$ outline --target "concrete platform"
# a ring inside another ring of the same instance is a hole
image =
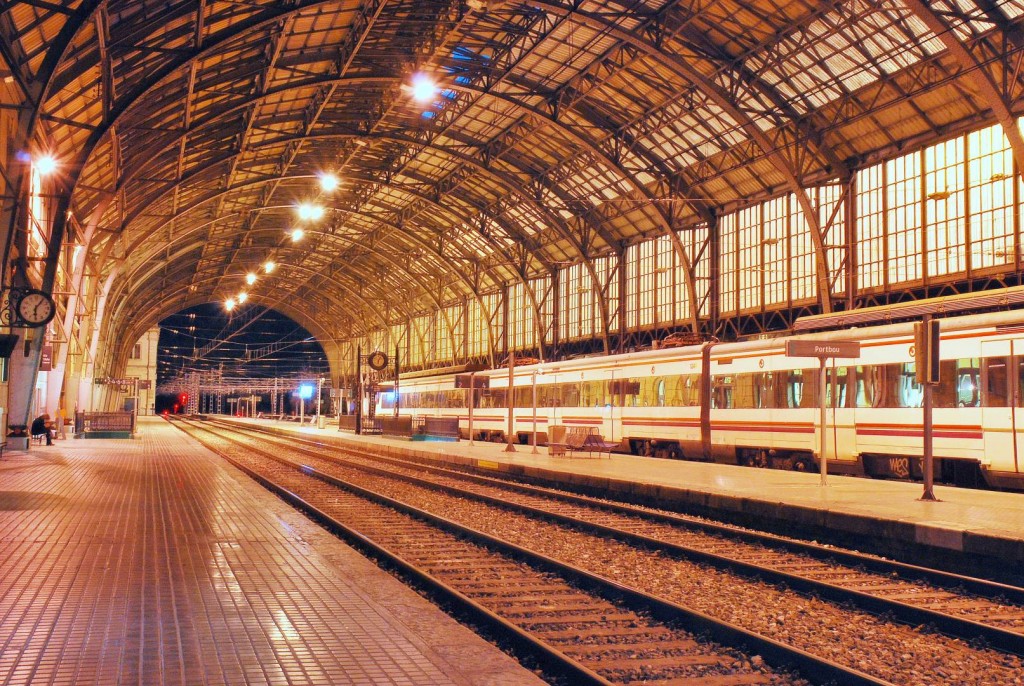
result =
[[[19,452],[4,452],[0,470],[0,684],[233,684],[497,684],[538,685],[539,679],[217,457],[159,418],[141,421],[136,440],[65,440]]]
[[[597,492],[607,492],[652,500],[667,506],[772,528],[782,533],[797,533],[834,540],[838,544],[863,543],[866,536],[875,543],[872,552],[889,555],[912,554],[945,562],[956,556],[963,564],[988,568],[993,564],[1024,562],[1024,494],[964,489],[939,485],[933,490],[940,502],[921,501],[922,484],[830,475],[822,487],[818,473],[814,474],[619,455],[608,457],[550,456],[542,445],[534,455],[531,446],[515,445],[515,452],[505,452],[505,444],[419,442],[376,436],[359,436],[330,427],[321,429],[289,422],[222,417],[240,422],[255,423],[284,433],[301,432],[340,444],[361,445],[383,454],[409,456],[537,478],[553,484],[569,484]]]

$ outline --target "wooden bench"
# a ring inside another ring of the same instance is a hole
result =
[[[611,450],[618,446],[618,443],[605,441],[602,435],[593,427],[572,427],[566,432],[564,447],[568,452],[586,452],[590,455],[604,453],[610,457]]]

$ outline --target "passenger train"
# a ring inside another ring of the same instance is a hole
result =
[[[542,445],[553,425],[592,428],[631,454],[800,470],[817,470],[821,424],[818,359],[786,356],[787,340],[859,341],[860,358],[827,360],[826,372],[825,453],[829,472],[877,477],[920,478],[923,447],[923,387],[916,380],[913,322],[907,322],[733,343],[706,342],[696,345],[514,366],[514,434],[524,444],[535,430]],[[1024,311],[1007,311],[941,319],[940,381],[933,391],[934,480],[966,486],[1024,489],[1024,395]],[[455,373],[400,379],[400,414],[457,418],[462,436],[470,435],[469,391],[455,387]],[[489,388],[475,391],[472,436],[502,441],[508,422],[508,368],[478,372]],[[378,395],[377,415],[394,414],[394,392]]]

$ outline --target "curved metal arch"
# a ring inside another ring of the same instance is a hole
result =
[[[497,97],[555,126],[569,139],[582,146],[601,159],[611,169],[617,169],[624,181],[643,195],[650,197],[648,189],[633,178],[590,140],[561,123],[547,112],[525,104],[513,98],[497,94],[482,88],[453,84],[449,88],[466,92],[477,92],[482,96]],[[269,97],[295,89],[329,85],[395,81],[395,77],[346,77],[340,78],[329,76],[328,78],[318,77],[300,82],[290,82],[279,88],[267,91],[247,100],[219,111],[176,139],[172,138],[164,146],[180,144],[180,139],[212,124],[219,118],[239,109],[244,109]],[[668,218],[663,215],[661,208],[655,205],[655,216],[662,219],[662,229],[673,241],[677,253],[685,265],[689,265],[689,260]],[[588,266],[592,281],[598,283],[596,275],[589,266],[589,259],[571,233],[563,230],[563,237],[575,247]],[[607,244],[615,245],[616,241],[598,225],[593,226]],[[553,226],[562,226],[562,219],[545,211]],[[603,295],[600,300],[604,320],[608,319],[607,300]],[[546,210],[542,204],[535,202],[512,184],[513,190],[537,206]],[[549,190],[555,195],[567,200],[556,185],[548,185]],[[687,286],[691,299],[695,298],[695,285],[689,277]],[[432,141],[425,145],[453,155],[451,151],[436,147]],[[424,145],[422,141],[414,139],[410,145]],[[149,202],[157,202],[168,190]],[[477,163],[475,167],[480,171],[487,168]],[[210,167],[208,165],[194,172],[191,176]],[[698,327],[697,320],[694,316],[691,326]],[[178,181],[169,188],[176,188],[182,181]],[[155,159],[158,155],[149,155],[148,159]],[[124,223],[130,223],[133,218],[127,218]],[[116,121],[109,123],[110,127],[116,125]],[[687,269],[687,275],[693,270]],[[302,141],[308,137],[301,136]]]
[[[187,304],[187,285],[183,284],[160,300],[151,300],[151,304],[144,304],[136,313],[124,313],[122,307],[108,319],[111,332],[118,329],[113,323],[129,317],[138,322],[127,327],[128,331],[137,330],[145,330],[165,317],[189,307],[201,304],[217,304],[216,299],[200,298],[193,302]],[[330,341],[335,345],[339,345],[346,339],[340,339],[335,332],[331,332],[325,327],[317,322],[314,316],[301,308],[292,306],[286,301],[278,300],[254,294],[249,302],[273,309],[285,308],[297,314],[291,317],[309,331],[319,331],[322,339]],[[386,323],[382,316],[371,308],[367,307],[375,317]],[[362,301],[366,305],[359,296],[353,294],[353,299]],[[126,298],[121,301],[125,303],[130,301]],[[186,296],[177,301],[180,295]],[[312,270],[300,270],[308,273]]]
[[[506,174],[490,169],[471,157],[443,148],[436,148],[449,156],[470,165],[499,185],[509,190],[539,210],[541,214],[548,218],[552,226],[561,233],[563,238],[575,247],[580,256],[586,261],[587,257],[571,232],[564,225],[564,221],[542,204],[537,202],[515,185],[514,180],[508,179]],[[173,216],[154,227],[147,229],[150,233],[162,231],[168,224],[179,219],[198,207],[226,195],[242,189],[276,181],[278,177],[267,177],[225,189],[216,191],[196,200]],[[400,142],[415,142],[415,140],[400,136],[374,136],[380,139],[393,140]],[[175,186],[170,186],[152,200],[150,204],[161,201]],[[531,242],[528,237],[518,236],[525,243]],[[125,219],[124,225],[131,223],[132,219]],[[356,134],[334,134],[340,136]],[[141,207],[137,212],[143,211]]]
[[[81,27],[87,24],[105,0],[83,0],[82,4],[74,10],[54,38],[47,43],[47,49],[38,69],[31,80],[22,84],[25,97],[33,103],[30,109],[19,111],[17,128],[7,147],[8,152],[4,170],[13,170],[8,181],[8,188],[13,189],[18,198],[27,197],[25,165],[16,160],[19,152],[29,147],[31,141],[37,137],[38,123],[57,70]],[[0,204],[0,225],[6,233],[2,251],[3,265],[0,269],[0,281],[7,282],[11,244],[15,234],[19,202]],[[46,257],[53,261],[55,270],[57,256]],[[23,74],[19,81],[25,79]]]
[[[979,88],[1008,139],[1017,168],[1024,171],[1024,135],[1022,135],[1016,119],[1008,104],[999,92],[999,88],[992,80],[989,72],[956,37],[952,28],[929,6],[919,0],[906,0],[905,4],[936,36],[963,67],[980,75],[974,82]],[[1006,35],[1005,28],[1001,32]]]
[[[261,103],[268,98],[295,90],[328,85],[370,83],[401,84],[401,79],[391,76],[367,77],[341,77],[327,76],[289,83],[281,87],[258,94],[216,112],[177,137],[168,137],[162,146],[154,149],[144,157],[150,161],[159,158],[159,153],[180,144],[183,138],[205,128],[214,126],[223,117]],[[482,95],[489,95],[520,108],[558,128],[569,139],[587,149],[605,162],[609,168],[620,170],[624,179],[642,193],[646,194],[645,188],[609,159],[606,154],[585,138],[538,108],[524,104],[513,98],[487,93],[484,89],[451,83],[446,88],[463,92],[478,92]],[[362,136],[353,132],[352,137],[388,139],[445,153],[465,164],[471,164],[478,173],[499,175],[493,169],[466,155],[458,154],[431,141],[391,134]],[[130,224],[143,207],[159,201],[168,191],[211,167],[212,163],[197,168],[187,176],[169,186],[146,203],[140,203],[140,208],[136,213],[125,218],[123,224]],[[541,209],[547,209],[510,183],[505,183],[527,200]],[[599,227],[595,227],[607,244],[614,244],[614,239]],[[283,140],[311,140],[312,136],[301,135],[286,139],[281,137],[274,140],[279,143]],[[478,145],[481,141],[474,139],[462,139],[467,143]],[[553,225],[561,225],[561,220],[551,215]],[[528,176],[533,176],[531,170],[517,166]],[[547,185],[554,195],[561,195],[554,186]],[[455,139],[460,137],[449,131],[446,136]],[[148,168],[144,166],[134,173],[143,173]],[[331,134],[340,137],[346,134]],[[564,236],[567,240],[571,240],[571,236]],[[586,257],[581,250],[581,256]]]
[[[356,295],[351,289],[351,285],[338,280],[333,277],[305,267],[301,265],[289,265],[289,269],[296,270],[308,275],[316,275],[335,285],[343,292],[362,303],[365,310],[369,311],[372,316],[379,319],[383,326],[388,325],[377,309],[361,297]],[[126,303],[132,302],[138,291],[144,289],[147,284],[144,280],[132,283],[123,282],[125,286],[112,289],[112,295],[120,295],[118,307],[111,314],[111,320],[129,316],[128,314],[122,315],[122,310]],[[185,273],[190,269],[191,265],[184,263],[169,272],[169,276]],[[187,293],[188,284],[183,282],[181,287],[164,298],[173,297],[183,290]],[[217,276],[207,279],[218,284],[221,277]],[[342,305],[343,303],[328,297],[336,305]],[[427,297],[437,302],[428,292]],[[250,294],[250,297],[256,298],[257,294]],[[359,280],[352,279],[356,284]],[[410,275],[414,280],[416,275]]]
[[[452,206],[440,204],[430,197],[415,189],[403,187],[402,192],[413,196],[440,211],[449,214],[468,225],[472,223],[471,218]],[[514,261],[502,245],[486,235],[482,239],[489,244],[497,255],[504,258],[508,273],[517,274]],[[474,203],[462,198],[462,201],[476,209],[482,215],[506,229],[510,235],[515,235],[515,231],[505,222],[498,217],[487,212]],[[241,211],[218,216],[207,222],[197,225],[204,228],[225,219],[241,216]],[[242,154],[240,151],[210,163],[202,171],[216,164],[222,164]],[[428,250],[443,260],[446,257],[434,251],[433,246],[417,239],[417,245]],[[98,223],[103,211],[93,211],[89,226],[90,230]],[[297,174],[288,176],[274,177],[275,180],[288,180],[308,177],[312,179],[312,175]],[[494,272],[500,265],[490,264],[485,266],[485,273]],[[547,268],[552,268],[543,257],[535,254],[539,262]],[[426,183],[431,182],[415,174],[407,173],[410,178],[419,179]],[[141,244],[141,240],[125,251],[130,253]],[[465,250],[461,250],[464,259],[473,260]],[[493,274],[492,279],[497,278],[496,285],[500,285],[504,280]],[[389,227],[398,229],[396,224],[386,223]],[[361,179],[368,182],[376,182],[376,179]],[[111,236],[108,242],[113,242],[115,237]],[[117,193],[112,193],[107,197],[111,198]],[[391,210],[397,213],[400,210]]]
[[[355,296],[354,292],[347,286],[333,277],[300,265],[289,267],[308,274],[324,278],[338,286],[357,299],[369,310],[380,319],[382,328],[386,330],[389,325],[384,319],[379,317],[378,311],[361,297]],[[382,253],[378,255],[385,261],[408,275],[410,279],[420,287],[426,297],[433,302],[435,310],[443,310],[443,304],[422,281],[420,277],[408,271],[397,262],[389,257],[387,253]],[[145,288],[146,284],[145,279],[141,279],[136,283],[125,283],[124,287],[118,289],[117,293],[122,293],[126,296],[121,302],[129,302],[134,291]],[[461,294],[461,298],[465,299],[471,293],[483,307],[483,300],[475,288],[469,287],[466,293]],[[189,265],[185,264],[180,268],[172,271],[171,275],[177,274],[188,269]],[[369,279],[371,274],[361,269],[356,269],[357,275],[361,274]],[[410,311],[404,311],[404,315],[408,318],[414,317],[415,313]],[[454,348],[454,329],[450,328],[450,334]],[[114,318],[121,317],[120,311],[115,311]],[[163,266],[159,266],[150,271],[160,270]],[[263,229],[259,231],[276,231],[273,229]],[[333,301],[338,305],[343,305],[338,301]],[[202,229],[194,229],[193,232],[198,232]],[[311,233],[321,233],[330,236],[324,232],[316,232]],[[211,281],[219,277],[211,277]]]
[[[314,322],[312,326],[300,321],[300,313],[289,306],[285,305],[277,308],[267,308],[273,309],[288,317],[311,333],[324,352],[330,369],[333,374],[336,363],[333,359],[331,353],[340,356],[341,344],[322,328]],[[118,352],[126,356],[129,348],[148,327],[139,327],[135,326],[129,330],[129,335],[123,337],[117,345],[121,346]],[[157,314],[157,322],[175,313],[172,307],[171,309]],[[116,357],[109,356],[107,368],[116,369]],[[216,304],[212,302],[208,304]]]
[[[525,104],[514,98],[478,87],[453,84],[447,87],[453,90],[493,97],[510,104],[558,128],[566,137],[601,159],[608,168],[616,170],[625,182],[650,201],[661,224],[661,229],[673,242],[676,253],[683,262],[687,274],[692,274],[692,266],[669,218],[651,195],[649,189],[638,181],[588,138],[576,132],[542,109]],[[184,138],[216,123],[220,118],[260,103],[266,98],[297,89],[328,85],[395,81],[394,77],[328,77],[311,78],[300,82],[292,82],[273,90],[269,90],[216,112],[176,138],[162,140],[162,147],[154,147],[146,159],[157,160],[160,152],[179,145]],[[254,152],[255,147],[206,163],[164,190],[148,202],[140,204],[140,213],[144,205],[157,202],[170,191],[215,165],[243,154]],[[368,137],[392,140],[443,152],[465,164],[470,164],[471,158],[435,145],[433,139],[426,141],[392,135],[380,136],[375,134]],[[317,138],[338,138],[356,134],[328,134],[330,135],[281,137],[260,146],[280,145],[282,141],[305,141]],[[617,242],[598,225],[593,225],[607,245],[613,245]],[[554,195],[567,201],[576,199],[561,193],[557,185],[545,184]],[[571,242],[585,261],[589,259],[569,232],[562,236]],[[690,299],[695,301],[696,289],[692,279],[688,276],[687,287]],[[513,185],[508,183],[517,194],[539,207],[545,208]],[[475,162],[471,164],[480,173],[494,173],[490,167]],[[607,298],[601,297],[602,318],[607,319]],[[148,168],[144,165],[125,178],[125,183]],[[545,211],[555,225],[563,223],[561,219]],[[614,136],[615,132],[602,127],[600,122],[594,121],[594,125]],[[472,145],[480,142],[475,139],[462,137],[462,141]],[[690,322],[695,331],[699,324],[695,314]],[[459,136],[453,132],[447,132],[445,136],[458,140]],[[527,176],[534,176],[529,169],[520,167]],[[130,224],[134,217],[129,215],[123,224]],[[591,273],[592,282],[597,283],[596,274]],[[699,214],[704,215],[703,207],[697,209]],[[509,158],[508,162],[515,163],[514,158]]]
[[[799,203],[810,232],[815,251],[817,291],[823,312],[832,312],[831,291],[828,282],[829,275],[823,236],[816,212],[805,191],[800,184],[797,173],[774,147],[750,116],[732,102],[728,94],[698,71],[681,60],[666,53],[657,45],[633,35],[596,14],[563,6],[550,0],[535,0],[534,5],[546,9],[572,12],[587,25],[634,46],[672,71],[678,77],[691,83],[702,91],[735,120],[751,140],[755,141],[775,168],[783,175],[789,188]]]
[[[404,267],[399,266],[398,271],[405,273],[409,278],[421,288],[425,295],[439,305],[440,301],[432,294],[422,279]],[[186,240],[191,235],[199,233],[214,223],[225,217],[217,217],[206,223],[194,226],[177,237],[180,240]],[[423,249],[436,255],[443,261],[445,257],[437,254],[429,244],[425,242],[418,236],[413,235],[404,237]],[[457,281],[461,281],[466,287],[466,293],[477,293],[478,289],[467,279],[454,270]],[[389,254],[375,249],[372,252],[384,261],[394,266],[399,264],[390,258]],[[319,230],[311,229],[306,232],[313,235],[322,235],[342,240],[344,238]],[[142,243],[147,237],[142,237],[139,241],[128,248],[126,252],[133,253],[142,249]],[[148,256],[143,256],[136,270],[146,265],[155,253],[152,249]],[[276,233],[279,229],[266,228],[264,229],[251,229],[249,233]],[[401,227],[382,220],[378,221],[399,233]],[[135,271],[131,275],[126,274],[124,278],[133,278]],[[156,244],[153,250],[158,250],[162,245]],[[356,242],[350,238],[349,242]]]

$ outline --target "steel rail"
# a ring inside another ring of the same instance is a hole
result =
[[[900,622],[910,625],[931,624],[940,632],[967,640],[982,639],[998,650],[1024,655],[1024,634],[880,596],[719,554],[532,506],[447,485],[369,465],[344,462],[347,466],[440,492],[456,492],[459,496],[526,515],[565,524],[647,549],[702,562],[718,569],[787,586],[802,593],[813,594],[837,603],[849,603],[875,614],[890,613]],[[514,484],[511,490],[656,522],[698,528],[707,533],[738,538],[748,543],[778,547],[819,560],[841,559],[845,565],[870,567],[875,574],[906,574],[908,578],[934,583],[946,590],[971,586],[982,589],[986,598],[1015,596],[1015,600],[1024,597],[1024,589],[853,553],[802,542],[790,541],[774,535],[757,533],[666,514],[653,513],[634,507],[601,502],[594,499]],[[499,488],[511,488],[505,481],[417,464],[418,468]],[[291,449],[322,459],[339,459],[291,444],[291,438],[277,437],[288,442]],[[409,467],[409,463],[392,457],[376,458],[391,464]],[[238,424],[223,424],[235,431],[239,430]],[[315,443],[322,448],[328,444]]]
[[[607,599],[624,601],[632,608],[647,612],[661,621],[678,623],[689,631],[710,636],[714,641],[763,656],[769,664],[792,666],[802,675],[826,683],[832,682],[852,685],[869,684],[880,686],[890,683],[819,657],[673,602],[639,591],[597,574],[582,569],[412,506],[392,498],[322,472],[307,465],[300,465],[278,455],[246,445],[241,440],[221,435],[223,439],[259,453],[266,458],[289,466],[306,475],[427,522],[443,530],[461,535],[490,549],[562,577]],[[301,501],[298,496],[279,486],[269,487],[262,478],[261,483],[290,500]]]

